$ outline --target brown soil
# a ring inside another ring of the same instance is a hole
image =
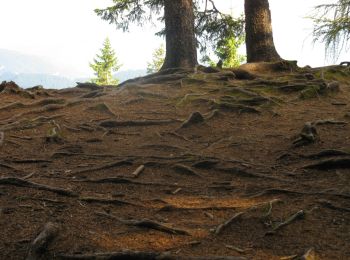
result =
[[[187,259],[191,256],[238,256],[244,259],[297,259],[302,256],[306,259],[350,259],[350,253],[350,181],[350,124],[350,74],[343,66],[329,69],[263,74],[254,79],[237,79],[232,72],[197,73],[193,74],[181,73],[131,82],[118,89],[107,87],[96,90],[84,87],[61,90],[46,90],[39,88],[24,90],[12,86],[1,86],[0,103],[0,228],[0,259],[24,259],[33,249],[32,242],[50,221],[58,229],[57,233],[40,247],[35,259],[73,259],[61,256],[117,252],[125,250],[162,253],[168,252],[176,259]],[[132,225],[144,218],[173,229],[160,230],[150,225]],[[317,131],[312,138],[302,130],[307,121]],[[329,84],[329,79],[340,79],[340,90]],[[303,167],[331,159],[333,163],[323,164],[319,167]],[[309,255],[303,255],[311,248]]]

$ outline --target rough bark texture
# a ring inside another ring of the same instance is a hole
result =
[[[190,68],[195,67],[197,64],[196,42],[194,30],[194,25],[193,0],[165,0],[165,4],[164,8],[165,14],[166,40],[166,57],[162,69],[177,68],[181,67]]]
[[[247,62],[273,62],[282,60],[277,52],[275,48],[273,37],[271,21],[271,13],[269,8],[269,4],[268,0],[245,0],[245,9],[246,31]]]

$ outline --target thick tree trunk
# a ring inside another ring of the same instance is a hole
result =
[[[275,48],[273,37],[271,21],[271,13],[269,8],[269,4],[268,0],[245,0],[245,10],[246,32],[247,62],[271,62],[278,61],[282,60]]]
[[[162,69],[177,68],[181,67],[188,68],[194,68],[197,64],[197,58],[196,41],[194,29],[194,25],[193,0],[165,0],[164,4],[166,43],[166,57]]]

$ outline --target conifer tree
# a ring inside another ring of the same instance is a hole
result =
[[[153,73],[157,72],[161,69],[165,59],[165,52],[164,45],[161,45],[160,47],[154,50],[152,57],[152,61],[148,63],[147,64],[147,73]]]
[[[111,44],[109,38],[106,38],[106,39],[103,44],[103,48],[101,50],[100,48],[101,54],[97,54],[96,57],[93,61],[93,63],[90,63],[90,67],[94,70],[96,78],[92,79],[92,83],[93,82],[99,85],[116,85],[118,84],[118,80],[113,77],[112,72],[115,72],[119,70],[121,66],[119,63],[114,50],[112,49]]]
[[[165,28],[156,34],[164,35],[166,39],[166,53],[164,63],[161,69],[165,69],[182,67],[192,68],[197,65],[197,52],[196,47],[199,47],[201,52],[213,43],[215,45],[218,39],[225,37],[233,31],[236,36],[242,34],[243,30],[243,19],[234,19],[232,16],[223,14],[216,8],[214,0],[115,0],[111,0],[113,5],[103,9],[96,9],[95,12],[103,19],[108,21],[124,31],[128,31],[131,23],[135,23],[141,26],[150,21],[157,19],[164,22]]]

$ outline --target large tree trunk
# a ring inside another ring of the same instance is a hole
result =
[[[273,37],[271,21],[271,13],[269,8],[269,4],[268,0],[245,0],[246,41],[247,55],[247,62],[271,62],[278,61],[282,60],[277,52],[275,48]]]
[[[166,36],[166,57],[162,69],[175,68],[183,67],[184,68],[194,68],[197,64],[197,58],[196,41],[194,27],[193,0],[165,0],[164,3],[165,30]]]

